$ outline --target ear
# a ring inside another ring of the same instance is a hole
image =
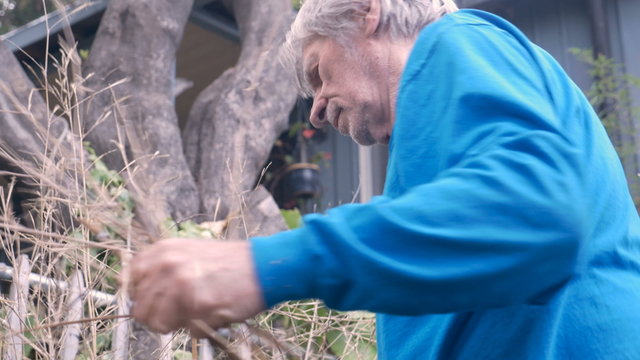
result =
[[[380,0],[370,0],[370,6],[368,11],[364,19],[364,34],[368,37],[373,35],[377,29],[380,22]]]

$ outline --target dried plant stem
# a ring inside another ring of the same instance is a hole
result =
[[[10,289],[10,293],[9,297],[13,305],[10,309],[7,320],[10,332],[6,337],[3,355],[3,359],[8,360],[22,360],[23,356],[23,342],[21,337],[24,327],[27,311],[28,292],[29,286],[28,277],[31,267],[27,256],[23,255],[18,258],[18,272],[15,274],[13,283]]]
[[[28,330],[29,331],[33,332],[41,330],[54,328],[68,326],[66,325],[89,323],[93,322],[114,320],[119,319],[123,319],[132,320],[134,316],[128,315],[105,315],[107,316],[102,316],[90,318],[86,318],[73,321],[66,321],[46,324],[26,329],[23,329],[20,333],[14,332],[9,332],[3,336],[8,336],[17,335]]]
[[[40,237],[53,239],[62,240],[79,244],[89,248],[111,250],[118,253],[123,250],[122,246],[118,246],[84,240],[58,234],[50,232],[33,229],[20,225],[0,222],[0,228],[14,232],[19,233],[27,234]],[[35,240],[24,237],[20,240],[43,245],[44,241],[42,238]],[[113,243],[120,243],[114,240]],[[56,245],[60,245],[59,243],[55,243]]]
[[[197,319],[192,321],[193,325],[203,332],[207,335],[207,340],[213,345],[221,349],[228,356],[230,360],[250,360],[237,353],[231,346],[227,340],[203,321]]]

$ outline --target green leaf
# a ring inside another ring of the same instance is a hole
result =
[[[173,360],[190,360],[193,358],[191,352],[189,352],[182,350],[176,350],[173,354]]]
[[[87,49],[80,49],[79,51],[79,55],[83,60],[87,60],[89,56],[89,50]]]
[[[294,229],[300,227],[301,225],[302,216],[298,209],[288,210],[281,209],[281,213],[284,219],[286,224],[289,229]]]
[[[332,352],[339,358],[343,360],[366,360],[370,359],[373,360],[377,358],[377,348],[373,343],[365,339],[352,339],[350,344],[348,341],[344,333],[337,330],[332,330],[326,333],[327,339],[331,345],[330,347]]]

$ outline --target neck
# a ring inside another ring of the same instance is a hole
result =
[[[389,86],[389,95],[391,127],[395,123],[396,101],[399,89],[400,80],[416,39],[411,37],[410,39],[392,40],[388,40],[387,50],[388,48],[387,58],[389,69],[389,77],[390,81]]]

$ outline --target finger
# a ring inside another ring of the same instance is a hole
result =
[[[147,287],[143,283],[136,287],[136,288],[132,294],[137,294],[132,296],[133,301],[130,309],[130,313],[134,318],[137,322],[141,323],[146,324],[149,310],[151,306],[149,299],[145,294],[148,292]]]
[[[164,293],[164,296],[158,296],[157,300],[150,306],[147,326],[154,331],[162,333],[168,333],[186,325],[186,319],[180,305],[175,296],[171,296],[171,294]]]
[[[133,305],[131,309],[131,313],[138,322],[146,324],[149,320],[153,306],[154,301],[162,295],[162,287],[157,286],[161,283],[162,277],[157,275],[163,275],[157,272],[151,274],[143,279],[131,292],[131,297],[133,301]]]
[[[127,272],[129,283],[128,289],[132,299],[135,299],[137,295],[136,289],[141,282],[145,281],[147,277],[157,274],[162,268],[166,267],[166,256],[163,254],[167,252],[164,246],[157,244],[146,249],[138,254],[130,261],[130,265]]]
[[[128,277],[129,292],[134,299],[135,297],[135,289],[139,283],[143,281],[147,274],[151,273],[151,269],[154,265],[154,257],[149,257],[146,252],[142,252],[134,257],[130,263],[129,267],[122,272]]]
[[[136,288],[136,301],[131,311],[132,314],[137,321],[146,325],[151,329],[158,332],[165,333],[176,329],[185,326],[188,316],[183,304],[182,300],[184,292],[183,287],[174,281],[165,281],[171,276],[170,272],[166,267],[164,271],[158,271],[145,278],[144,282],[140,283]]]
[[[208,337],[207,333],[216,329],[230,326],[234,322],[239,321],[232,316],[228,312],[218,308],[218,310],[210,312],[206,314],[201,314],[196,318],[191,318],[188,323],[190,331],[194,332],[202,337],[206,335]]]
[[[199,339],[214,338],[216,337],[216,329],[211,326],[204,321],[199,319],[194,319],[189,321],[188,326],[190,333],[191,337]]]

